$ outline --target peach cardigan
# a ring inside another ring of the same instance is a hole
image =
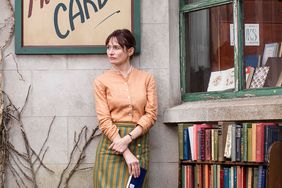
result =
[[[103,74],[96,78],[93,84],[93,87],[96,105],[96,112],[99,123],[99,127],[105,136],[106,135],[111,141],[118,133],[118,128],[115,124],[115,122],[132,122],[142,126],[144,135],[153,125],[157,118],[157,96],[155,79],[152,75],[144,71],[134,68],[125,79],[118,70],[106,70]]]

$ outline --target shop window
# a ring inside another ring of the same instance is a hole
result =
[[[236,0],[232,1],[222,0],[207,1],[199,0],[180,0],[180,36],[181,58],[181,82],[184,101],[239,97],[261,96],[282,94],[281,82],[282,82],[282,21],[282,2],[278,0],[270,0],[266,1],[260,0]]]

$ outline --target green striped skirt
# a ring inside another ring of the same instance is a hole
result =
[[[111,143],[111,142],[107,137],[103,135],[99,143],[96,153],[93,176],[94,181],[93,182],[94,188],[125,188],[129,177],[129,174],[126,162],[122,155],[115,154],[112,150],[108,149]],[[128,146],[130,150],[138,159],[141,167],[147,169],[146,176],[142,188],[148,187],[147,182],[149,171],[149,151],[147,133],[146,135],[141,136],[136,139]],[[125,123],[123,124],[118,124],[119,132],[120,136],[123,137],[133,130],[136,125],[132,124]]]

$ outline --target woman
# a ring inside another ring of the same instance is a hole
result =
[[[99,127],[103,134],[103,136],[97,148],[94,170],[94,188],[125,188],[129,175],[136,177],[140,176],[140,167],[144,168],[148,171],[149,165],[149,154],[147,137],[147,133],[157,119],[157,99],[156,86],[154,78],[151,74],[133,67],[130,63],[130,59],[132,58],[135,51],[135,39],[131,32],[126,29],[117,30],[110,34],[106,40],[107,53],[108,59],[112,66],[111,69],[106,71],[94,80],[94,91],[97,117],[99,122]],[[142,185],[145,188],[148,177],[148,172]]]

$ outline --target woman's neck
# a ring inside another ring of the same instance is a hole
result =
[[[116,66],[118,65],[112,65],[113,69],[118,71],[122,73],[124,75],[125,75],[129,73],[131,68],[132,68],[130,63],[129,62],[124,64],[123,64]]]

